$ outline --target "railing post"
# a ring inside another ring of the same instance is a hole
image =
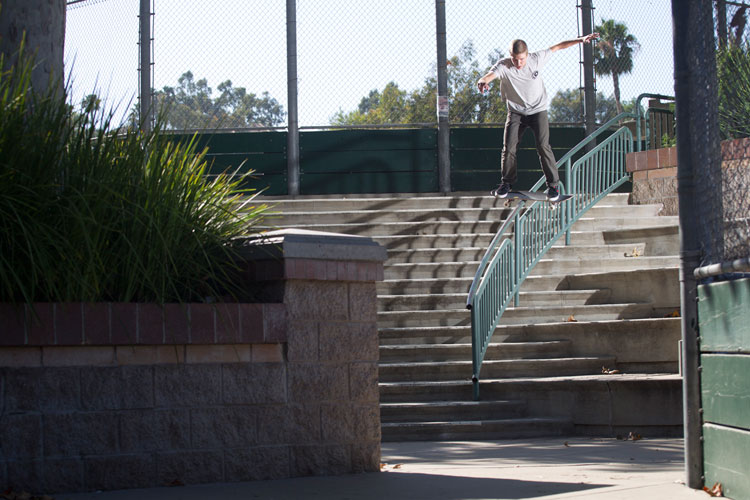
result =
[[[446,23],[445,0],[436,0],[435,4],[436,8],[437,67],[438,88],[437,103],[438,125],[438,159],[439,191],[446,194],[451,192],[450,165],[450,134],[447,65]]]
[[[520,280],[521,269],[522,243],[523,235],[520,226],[520,210],[515,213],[514,230],[514,251],[513,274],[513,288],[515,289],[514,296],[514,307],[518,307],[520,300],[520,290],[515,286]],[[525,201],[520,201],[519,206],[525,206]]]
[[[147,133],[153,128],[153,123],[154,115],[152,93],[152,62],[151,58],[152,48],[151,19],[151,0],[140,0],[139,22],[140,30],[139,36],[140,66],[140,94],[139,105],[140,121],[139,125],[142,132]]]

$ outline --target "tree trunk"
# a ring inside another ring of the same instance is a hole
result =
[[[619,79],[619,75],[617,72],[613,72],[612,75],[614,91],[614,95],[616,103],[616,106],[618,114],[623,112],[623,108],[620,97]]]
[[[0,51],[5,57],[6,61],[15,62],[15,56],[25,35],[27,54],[35,54],[35,68],[32,74],[32,86],[37,92],[44,93],[51,83],[61,90],[64,79],[64,68],[63,63],[64,51],[66,0],[0,0]]]

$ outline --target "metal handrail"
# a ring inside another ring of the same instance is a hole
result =
[[[636,99],[636,113],[625,112],[608,121],[564,155],[557,163],[557,168],[565,167],[568,191],[561,182],[559,192],[572,194],[573,198],[563,203],[558,209],[544,202],[535,202],[526,207],[525,201],[521,201],[499,229],[484,256],[470,288],[466,306],[471,311],[472,333],[472,350],[474,399],[479,399],[479,373],[490,339],[511,299],[518,305],[520,286],[536,264],[562,234],[566,234],[566,244],[570,244],[570,228],[590,208],[629,179],[625,166],[625,155],[633,151],[635,141],[641,150],[640,129],[642,117],[640,102],[643,97],[674,99],[656,94],[642,94]],[[636,119],[637,141],[627,127],[622,126],[590,151],[574,162],[573,157],[618,122],[630,118]],[[545,180],[543,176],[530,190],[537,190]],[[508,236],[512,225],[513,237]]]

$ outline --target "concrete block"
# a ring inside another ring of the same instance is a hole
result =
[[[320,323],[320,360],[324,362],[376,361],[379,359],[379,341],[376,323]]]
[[[190,304],[190,341],[194,344],[212,344],[216,342],[216,333],[215,310],[213,304]]]
[[[134,366],[104,367],[89,367],[81,369],[81,394],[82,408],[86,410],[105,410],[150,408],[154,406],[154,381],[153,370],[152,366],[138,365]]]
[[[0,367],[39,367],[42,363],[42,347],[0,347]]]
[[[313,403],[304,405],[284,405],[262,406],[257,407],[258,415],[258,444],[295,444],[319,442],[321,438],[321,414],[319,406]]]
[[[72,368],[15,368],[5,370],[5,412],[42,411],[69,411],[79,409],[80,401],[80,383],[79,370]]]
[[[137,343],[144,345],[156,345],[164,343],[164,320],[163,311],[161,305],[149,303],[137,303],[138,327],[138,336]]]
[[[97,455],[114,454],[118,452],[118,420],[109,412],[92,412],[88,413],[74,412],[76,413],[52,414],[45,415],[43,428],[44,436],[44,456],[57,458],[74,457],[81,455]]]
[[[34,303],[32,308],[27,308],[27,323],[26,327],[27,337],[27,341],[29,345],[55,345],[54,303]]]
[[[292,322],[289,326],[287,348],[287,359],[291,362],[317,362],[319,358],[319,326],[318,322],[312,321],[301,321],[299,322]]]
[[[290,281],[287,285],[285,291],[285,300],[290,322],[320,319],[331,321],[342,321],[348,319],[348,288],[346,283],[334,282]]]
[[[264,404],[283,403],[287,401],[287,375],[284,363],[253,363],[249,364],[222,364],[222,385],[223,403],[228,404]]]
[[[42,419],[41,415],[36,414],[6,414],[0,418],[0,456],[7,460],[42,457]]]
[[[115,346],[116,363],[121,366],[126,365],[148,365],[185,363],[185,345],[166,345],[158,346],[152,345],[144,346],[131,345],[127,346]]]
[[[191,411],[191,443],[194,448],[203,449],[237,447],[254,445],[257,441],[257,416],[253,407],[220,407],[218,408],[195,409]]]
[[[132,455],[125,455],[98,457],[84,457],[85,466],[84,477],[86,490],[113,490],[151,487],[157,484],[156,463],[152,454],[136,454]]]
[[[310,445],[306,446],[292,446],[292,476],[329,475],[338,475],[347,473],[351,471],[351,451],[350,446],[344,445]]]
[[[351,407],[349,411],[353,416],[353,431],[356,441],[363,442],[375,442],[379,443],[381,439],[381,430],[380,409],[378,404],[373,403],[369,405]]]
[[[83,303],[57,303],[54,305],[55,311],[55,336],[57,345],[83,345]]]
[[[349,366],[349,397],[352,401],[371,402],[379,400],[378,376],[378,365],[374,362],[364,362],[360,363],[351,363]]]
[[[110,303],[111,340],[113,344],[119,345],[136,344],[137,340],[138,324],[138,317],[137,304],[133,303]]]
[[[251,346],[252,348],[252,363],[282,363],[285,361],[284,356],[284,344],[255,344]]]
[[[225,480],[230,482],[281,479],[287,478],[291,476],[290,459],[290,449],[286,446],[261,446],[248,449],[235,449],[227,450],[224,455],[225,469]]]
[[[223,453],[219,451],[194,451],[192,452],[166,453],[157,453],[157,484],[163,485],[184,484],[194,484],[224,481],[223,466]]]
[[[238,345],[237,343],[230,345],[187,345],[185,348],[185,363],[248,363],[252,360],[251,346],[247,344]]]
[[[124,411],[119,413],[120,433],[120,451],[127,453],[153,451],[172,451],[190,448],[190,412],[186,409],[178,410],[142,410]]]
[[[346,365],[323,365],[290,363],[288,367],[290,402],[301,403],[309,401],[324,401],[345,400],[349,399],[349,373]]]
[[[154,367],[154,381],[155,403],[156,407],[187,407],[218,404],[221,400],[221,366],[213,364],[180,364],[178,365],[160,365]]]
[[[190,330],[189,306],[186,304],[171,304],[166,304],[163,306],[164,324],[164,342],[168,344],[188,344],[190,336],[189,328]]]
[[[3,483],[3,490],[8,490],[18,492],[27,492],[31,494],[44,494],[49,492],[44,489],[43,460],[12,460],[7,462],[7,482]]]
[[[287,342],[287,330],[289,323],[287,316],[287,310],[285,304],[263,304],[263,320],[264,342]]]
[[[89,366],[110,366],[115,364],[115,350],[114,346],[42,346],[42,359],[44,367],[66,367]]]
[[[26,311],[24,305],[16,305],[5,303],[0,303],[0,336],[0,345],[5,346],[20,346],[26,344]]]
[[[84,461],[80,458],[71,458],[67,459],[45,459],[43,465],[43,493],[47,494],[61,492],[70,492],[81,491],[85,489],[84,482]]]
[[[216,342],[220,344],[235,344],[241,342],[240,319],[240,312],[238,303],[220,303],[215,305],[215,311],[216,317],[215,322],[216,334]]]
[[[83,303],[83,343],[87,345],[108,345],[111,343],[110,334],[110,303]]]
[[[377,292],[375,282],[367,282],[365,283],[348,283],[349,293],[349,317],[352,321],[373,322],[377,322]]]
[[[360,438],[355,431],[355,426],[357,426],[356,418],[359,416],[350,404],[321,404],[321,416],[322,440],[327,443],[332,444],[338,444],[351,443]]]
[[[250,343],[263,342],[265,334],[264,331],[264,306],[261,304],[238,304],[239,312],[239,320],[240,324],[238,341],[244,343]]]
[[[380,470],[381,456],[381,450],[380,439],[376,442],[364,443],[356,443],[351,446],[352,470],[353,473],[371,472],[377,472]]]

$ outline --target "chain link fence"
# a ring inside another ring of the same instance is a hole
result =
[[[708,263],[716,264],[750,257],[750,203],[747,198],[750,187],[750,90],[750,26],[747,21],[750,14],[750,2],[716,1],[714,12],[714,45],[710,48],[716,50],[718,89],[717,111],[720,137],[723,141],[721,147],[721,170],[702,173],[705,177],[698,181],[702,184],[720,186],[720,199],[711,201],[714,215],[701,222],[701,226],[707,226],[705,252]],[[718,227],[723,231],[712,230]]]
[[[437,122],[436,101],[437,74],[435,0],[320,2],[297,0],[297,21],[299,125],[305,127],[400,125],[434,126]],[[173,129],[285,127],[287,123],[286,56],[286,2],[266,0],[185,3],[178,0],[153,0],[153,88],[156,104],[170,104],[169,125]],[[475,82],[499,58],[508,55],[508,46],[514,37],[526,40],[532,52],[582,34],[580,5],[577,0],[531,0],[521,9],[507,9],[499,5],[463,0],[446,1],[450,121],[454,124],[503,123],[506,111],[496,87],[485,97],[476,92]],[[616,115],[618,103],[626,109],[641,92],[672,94],[670,0],[635,2],[593,0],[594,25],[606,32],[595,48],[598,122]],[[138,0],[69,0],[65,57],[74,81],[74,100],[96,93],[123,111],[138,99]],[[555,53],[543,71],[551,105],[550,116],[553,122],[583,123],[581,47],[574,47]]]

